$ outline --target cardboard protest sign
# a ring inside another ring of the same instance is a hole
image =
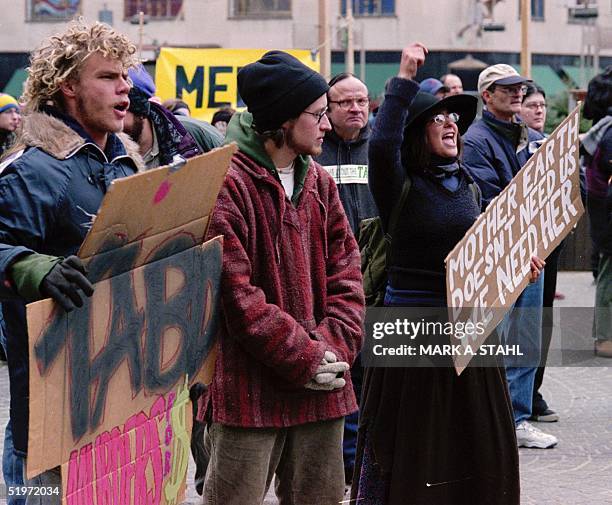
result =
[[[61,464],[64,502],[73,505],[131,504],[136,503],[164,504],[179,503],[184,490],[190,444],[191,412],[188,387],[191,382],[210,382],[211,350],[216,335],[218,296],[222,259],[222,237],[203,242],[209,218],[235,146],[229,146],[192,159],[180,168],[166,167],[113,181],[79,253],[86,264],[96,291],[81,308],[67,314],[48,299],[27,306],[30,358],[30,413],[27,473],[29,477]]]
[[[209,121],[217,109],[229,106],[242,111],[245,106],[237,91],[237,73],[240,68],[259,59],[269,49],[204,49],[182,48],[162,48],[156,63],[155,77],[157,93],[163,100],[171,98],[180,98],[190,106],[192,116]],[[319,72],[318,56],[313,57],[311,50],[298,50],[290,49],[286,51],[311,68]]]
[[[505,189],[489,205],[462,239],[446,258],[447,296],[451,321],[485,324],[484,331],[470,333],[460,339],[451,335],[451,344],[461,344],[462,352],[453,356],[456,369],[460,374],[474,354],[498,324],[529,282],[531,256],[536,255],[544,260],[571,230],[584,212],[580,196],[578,152],[579,105],[543,143]]]

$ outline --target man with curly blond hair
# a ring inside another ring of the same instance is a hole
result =
[[[129,101],[128,69],[136,64],[136,48],[126,37],[103,23],[88,24],[81,19],[69,24],[64,32],[48,38],[32,54],[23,100],[24,108],[23,129],[14,146],[0,167],[0,293],[6,325],[11,395],[11,412],[15,454],[26,457],[28,433],[28,351],[25,303],[51,296],[66,312],[82,306],[84,298],[94,292],[85,268],[75,255],[85,236],[112,180],[135,173],[142,165],[137,146],[121,133]],[[61,487],[61,478],[58,467],[25,482],[27,486]],[[27,496],[26,504],[42,504],[41,497]],[[45,495],[44,503],[60,502],[61,492],[52,499]]]

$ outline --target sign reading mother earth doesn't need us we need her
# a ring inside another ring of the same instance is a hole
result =
[[[584,212],[580,195],[579,138],[580,104],[569,115],[542,144],[504,190],[492,201],[463,238],[446,258],[447,292],[450,321],[471,321],[475,323],[485,323],[485,331],[480,334],[467,335],[460,339],[451,336],[451,343],[477,349],[495,329],[529,282],[531,256],[536,255],[544,260],[570,232]],[[472,354],[467,352],[453,356],[456,371],[460,373],[470,361]]]

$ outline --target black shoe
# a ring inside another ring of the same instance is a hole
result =
[[[552,410],[547,408],[546,410],[537,413],[533,413],[529,420],[537,422],[557,422],[559,419],[559,415]]]

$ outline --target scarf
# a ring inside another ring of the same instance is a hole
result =
[[[430,164],[425,172],[434,180],[450,191],[454,191],[458,188],[460,180],[459,176],[460,170],[459,162],[456,157],[450,158],[445,158],[432,154],[430,158]]]
[[[156,134],[159,148],[160,158],[160,167],[172,163],[175,155],[178,154],[178,147],[181,143],[183,136],[174,125],[165,116],[159,109],[160,105],[151,102],[148,95],[137,87],[132,87],[129,93],[130,104],[129,111],[141,117],[145,117],[151,121]]]

